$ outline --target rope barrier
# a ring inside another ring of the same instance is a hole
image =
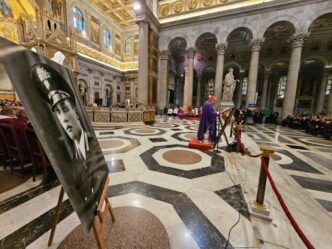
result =
[[[303,242],[306,246],[306,247],[310,249],[314,249],[315,248],[311,243],[298,225],[294,218],[290,212],[283,198],[278,190],[270,173],[265,161],[264,160],[260,160],[263,162],[262,164],[265,172],[270,182],[271,186],[277,197],[279,201],[279,202],[283,209],[287,217],[295,230]]]
[[[238,129],[236,134],[237,136],[237,141],[240,145],[242,151],[248,156],[254,158],[260,157],[262,155],[260,154],[254,155],[247,151],[242,143],[240,135],[240,131]]]
[[[261,159],[263,168],[268,178],[272,188],[277,197],[278,200],[282,208],[293,227],[296,232],[299,236],[305,245],[308,249],[315,249],[315,248],[303,232],[299,226],[290,212],[285,202],[278,189],[277,188],[266,163],[263,159]],[[251,155],[244,147],[242,143],[240,135],[240,131],[238,129],[237,134],[237,142],[240,143],[241,149],[244,153],[250,157],[259,157],[263,155],[261,154],[255,155]]]

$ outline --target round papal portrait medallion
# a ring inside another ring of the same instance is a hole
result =
[[[174,13],[180,13],[183,9],[184,5],[182,1],[178,1],[174,3],[173,8]]]
[[[196,0],[188,0],[187,3],[187,5],[188,9],[192,10],[197,8],[198,4],[198,1]]]
[[[165,5],[162,5],[160,10],[161,16],[167,16],[169,14],[170,8],[168,4],[163,4]]]
[[[205,7],[206,5],[206,7],[211,5],[213,2],[213,0],[203,0],[202,2]]]

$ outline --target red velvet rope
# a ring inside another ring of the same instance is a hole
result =
[[[263,159],[261,159],[263,168],[268,178],[272,188],[275,193],[282,208],[293,227],[305,245],[308,249],[315,249],[315,248],[311,243],[298,225],[294,218],[290,212],[285,202],[277,188],[266,163]],[[240,133],[239,129],[236,134],[237,134],[237,142],[240,143],[241,148],[244,153],[250,157],[257,157],[261,156],[261,154],[257,155],[251,155],[244,147],[241,141]]]
[[[279,201],[279,202],[283,209],[287,217],[295,230],[303,242],[306,246],[306,247],[310,249],[314,249],[315,248],[311,243],[298,225],[297,223],[290,212],[282,197],[276,186],[272,177],[267,166],[266,162],[262,159],[262,164],[265,172],[276,195]]]
[[[248,156],[254,158],[256,158],[261,156],[261,154],[253,155],[248,152],[243,145],[241,139],[240,131],[238,129],[236,133],[237,139],[237,141],[240,145],[242,151]]]

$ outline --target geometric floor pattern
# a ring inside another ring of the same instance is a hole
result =
[[[199,122],[183,120],[172,117],[157,117],[157,121],[154,125],[131,128],[125,127],[117,127],[113,129],[104,129],[100,126],[95,131],[102,148],[109,169],[110,183],[107,193],[113,208],[135,207],[149,212],[160,221],[166,232],[169,240],[170,248],[225,248],[226,243],[228,248],[248,247],[255,248],[259,247],[248,213],[240,185],[230,178],[225,165],[230,163],[227,158],[227,152],[223,151],[214,153],[188,148],[188,141],[196,134]],[[46,248],[60,188],[58,181],[42,186],[38,185],[42,180],[34,182],[30,179],[21,185],[0,195],[0,248]],[[65,194],[52,248],[57,248],[65,239],[80,223],[68,199]],[[232,231],[232,235],[229,242],[227,242],[229,230],[237,221],[240,214],[240,222]],[[149,248],[138,246],[136,248]]]
[[[258,144],[270,144],[276,148],[278,156],[276,162],[302,187],[315,198],[322,207],[332,214],[332,142],[320,137],[311,135],[301,131],[285,127],[269,124],[262,125],[246,126],[246,133]]]

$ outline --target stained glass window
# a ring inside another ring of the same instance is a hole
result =
[[[125,51],[126,53],[131,52],[132,48],[132,43],[130,38],[128,38],[127,40],[126,38],[125,45]]]
[[[277,95],[282,98],[284,97],[285,91],[287,80],[287,76],[284,76],[280,77],[278,85],[278,88]]]
[[[112,47],[112,39],[111,34],[109,30],[105,28],[103,32],[104,33],[103,36],[103,41],[104,45],[108,47]]]
[[[246,95],[247,93],[248,79],[246,76],[243,80],[242,87],[242,95]]]
[[[73,27],[80,32],[84,32],[85,31],[85,27],[84,18],[82,11],[78,8],[74,6],[72,9],[73,11]]]
[[[327,87],[326,85],[326,90],[325,94],[328,95],[331,93],[332,83],[332,74],[329,74],[328,76]]]

